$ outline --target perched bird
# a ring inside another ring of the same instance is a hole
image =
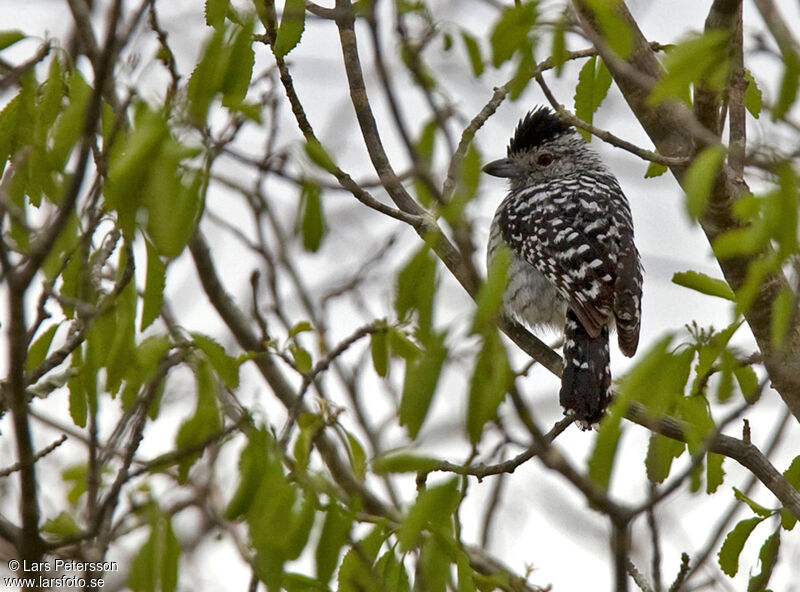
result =
[[[547,326],[564,331],[564,368],[560,393],[560,402],[566,415],[572,415],[581,428],[586,429],[601,420],[608,404],[611,381],[608,331],[616,327],[620,349],[628,358],[635,353],[640,336],[642,269],[635,244],[631,212],[628,202],[616,179],[586,142],[547,107],[539,107],[522,118],[508,146],[506,158],[490,162],[483,169],[487,174],[509,179],[509,192],[497,209],[491,224],[486,258],[490,267],[502,246],[508,247],[511,255],[503,301],[504,314],[533,329]]]

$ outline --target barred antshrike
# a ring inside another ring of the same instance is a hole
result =
[[[490,266],[502,244],[510,250],[511,256],[503,302],[504,313],[533,329],[547,325],[564,331],[564,368],[560,393],[560,404],[584,430],[601,419],[608,403],[611,381],[608,331],[616,326],[620,351],[630,357],[636,352],[640,329],[642,270],[637,249],[634,244],[632,218],[628,202],[616,179],[586,142],[548,108],[541,107],[528,113],[519,123],[507,149],[507,157],[487,164],[483,170],[490,175],[509,179],[509,192],[497,209],[491,225],[487,257]]]

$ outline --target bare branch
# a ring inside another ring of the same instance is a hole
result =
[[[34,462],[36,462],[56,449],[67,440],[67,436],[62,434],[61,437],[34,455]],[[22,466],[20,463],[15,463],[10,466],[0,470],[0,478],[8,476],[17,471],[21,470]]]

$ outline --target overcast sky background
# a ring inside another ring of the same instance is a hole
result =
[[[593,581],[601,591],[611,582],[605,519],[584,507],[583,499],[534,461],[518,469],[507,481],[504,504],[492,537],[492,552],[520,572],[533,565],[531,581],[560,591],[585,589]],[[634,218],[637,243],[645,265],[644,314],[640,353],[671,329],[679,331],[688,320],[721,328],[731,321],[731,311],[714,299],[671,284],[672,273],[694,269],[721,277],[703,234],[688,222],[680,189],[670,175],[643,180],[646,164],[629,154],[595,140],[593,144],[617,176],[630,201]],[[357,179],[373,176],[349,101],[335,28],[331,24],[309,22],[300,46],[290,56],[296,87],[319,137],[343,168]],[[662,507],[662,530],[665,540],[663,572],[668,580],[677,572],[680,552],[702,549],[708,529],[732,500],[731,486],[741,483],[746,473],[727,459],[725,483],[714,496],[691,496],[684,488]],[[371,213],[352,219],[352,198],[342,192],[324,196],[332,233],[319,257],[304,260],[310,285],[325,284],[347,253],[375,244],[398,225]],[[464,117],[472,118],[491,97],[492,87],[508,81],[509,71],[488,69],[479,81],[472,80],[461,45],[448,54],[434,50],[425,53]],[[709,2],[692,0],[637,1],[628,3],[646,37],[666,44],[701,28]],[[158,1],[159,14],[182,74],[188,76],[207,34],[200,0]],[[0,29],[20,29],[31,35],[64,39],[72,20],[63,0],[1,0]],[[230,338],[210,310],[194,278],[194,270],[185,256],[170,272],[167,293],[180,303],[179,318],[186,327],[199,328],[229,344]],[[517,121],[529,108],[546,101],[533,83],[518,102],[505,101],[475,138],[485,162],[501,156]],[[240,560],[234,551],[217,544],[204,551],[204,570],[182,572],[183,589],[245,589],[250,573],[229,567]],[[642,469],[647,433],[634,427],[623,440],[612,491],[623,500],[640,500],[646,493]],[[420,446],[435,445],[439,455],[452,451],[455,462],[464,457],[464,437],[450,438],[441,431],[460,429],[452,422],[463,417],[463,401],[454,402],[440,393],[434,405],[437,417],[423,433]],[[484,38],[497,11],[477,1],[431,0],[435,18],[445,28],[465,27]],[[118,80],[138,87],[144,97],[157,102],[167,80],[161,67],[153,61],[154,46],[150,37],[140,37],[129,52],[139,58]],[[614,87],[595,118],[595,124],[646,147],[651,145]],[[215,256],[230,290],[244,297],[254,261],[230,240],[214,242]],[[543,371],[533,373],[526,385],[540,420],[550,425],[562,416],[557,403],[557,382]],[[491,216],[506,190],[502,180],[485,177],[474,206],[484,223],[476,242],[484,244]],[[456,282],[445,278],[441,322],[469,319],[472,305]],[[776,574],[773,589],[788,592],[800,590],[788,567],[800,565],[797,528],[783,540],[783,571]],[[770,438],[758,426],[772,426],[781,401],[769,390],[763,403],[749,415],[758,446]],[[774,97],[778,76],[774,60],[761,57],[749,62],[766,96]],[[424,102],[399,72],[397,88],[403,89],[403,106],[414,131],[424,123],[415,119],[424,109]],[[594,437],[571,428],[557,442],[578,461],[584,459]],[[561,79],[546,76],[559,100],[570,108],[579,66],[567,66]],[[235,217],[240,201],[217,186],[209,196],[209,210]],[[747,545],[741,564],[743,569],[734,586],[722,584],[721,590],[745,589],[746,567],[753,564],[764,532]],[[794,422],[776,459],[780,471],[797,452],[800,430]],[[384,126],[384,141],[398,171],[407,163],[402,145],[390,126]],[[282,143],[299,151],[301,137],[287,107],[282,113]],[[477,508],[489,487],[473,487],[465,512],[466,538],[476,537],[478,523],[469,523],[469,508]],[[799,3],[782,1],[780,5],[795,33],[800,31]],[[390,282],[374,294],[376,311],[391,312]],[[753,7],[745,1],[745,35],[763,27]],[[41,40],[33,39],[15,45],[5,59],[30,55]],[[749,121],[749,141],[770,140],[763,122]],[[291,209],[296,196],[277,181],[269,189]],[[375,76],[364,41],[360,46],[369,89],[375,90]],[[637,562],[648,567],[647,537],[634,538]],[[375,91],[372,99],[378,122],[387,121],[385,104]],[[259,151],[260,129],[247,130],[240,145],[246,150],[249,139]],[[271,64],[263,46],[257,46],[256,73]],[[614,375],[619,376],[629,362],[613,348]],[[229,161],[221,171],[233,175],[252,175]],[[400,234],[410,251],[419,245],[412,231]],[[769,507],[777,502],[761,488],[755,497]],[[2,466],[12,451],[7,438],[1,438]],[[748,351],[754,347],[742,330],[736,343]],[[12,428],[7,417],[0,424],[5,436]],[[271,406],[249,392],[255,405]],[[443,153],[439,154],[442,176],[447,164]],[[0,350],[0,370],[6,367],[5,352]],[[585,47],[573,38],[569,49]],[[544,57],[548,46],[545,42],[537,56]],[[351,324],[343,318],[343,336]],[[404,443],[402,432],[397,433],[397,445]],[[738,436],[739,424],[727,431]],[[177,523],[191,533],[192,525]],[[11,98],[0,94],[0,105]],[[53,463],[65,460],[52,454]],[[213,238],[215,229],[204,226]]]

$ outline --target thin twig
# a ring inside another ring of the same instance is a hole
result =
[[[610,132],[596,127],[582,120],[573,114],[557,101],[541,74],[537,74],[535,78],[558,116],[564,122],[584,130],[612,145],[627,151],[645,160],[668,166],[677,166],[689,164],[689,159],[684,157],[673,157],[665,156],[653,151],[647,150],[620,138]]]
[[[33,462],[36,462],[56,449],[67,440],[67,435],[62,434],[62,436],[46,447],[35,454]],[[4,469],[0,469],[0,478],[6,477],[17,471],[21,470],[22,466],[20,463],[15,463]]]

